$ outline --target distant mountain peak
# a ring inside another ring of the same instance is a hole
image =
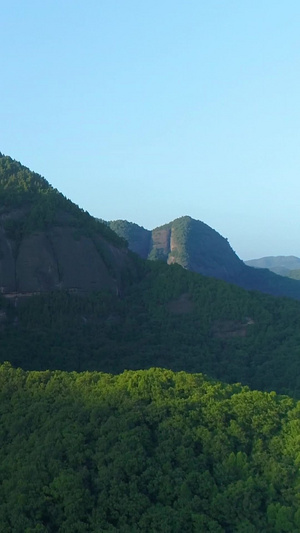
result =
[[[156,228],[151,231],[125,220],[120,220],[109,223],[110,227],[128,242],[129,248],[140,255],[143,259],[159,260],[169,264],[178,263],[184,268],[204,275],[214,277],[240,286],[247,289],[254,289],[276,295],[284,295],[294,298],[300,299],[300,285],[298,281],[283,278],[265,270],[259,271],[246,265],[237,255],[231,247],[227,239],[202,221],[193,219],[190,215],[185,215]]]
[[[300,258],[292,255],[288,256],[267,256],[257,259],[250,260],[244,262],[249,266],[256,268],[265,268],[279,275],[283,276],[287,276],[292,278],[299,279],[300,271]]]
[[[237,256],[226,239],[205,223],[188,215],[185,215],[150,231],[125,220],[116,221],[109,223],[111,228],[128,241],[129,248],[145,258],[153,260],[161,260],[170,264],[177,263],[189,270],[233,282],[235,274],[243,267],[243,263]]]

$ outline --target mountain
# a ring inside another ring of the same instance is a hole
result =
[[[137,253],[142,257],[154,260],[161,260],[169,264],[177,263],[189,270],[228,281],[233,281],[243,268],[243,264],[232,250],[227,240],[207,225],[188,216],[184,216],[151,231],[132,223],[122,220],[109,222],[109,226],[120,236],[128,241],[129,248]]]
[[[279,275],[288,276],[291,271],[300,269],[300,258],[293,256],[267,256],[262,258],[245,261],[245,264],[252,267],[259,268],[265,268]]]
[[[103,289],[107,289],[116,292],[120,291],[125,279],[134,276],[135,266],[133,256],[128,252],[126,243],[105,225],[96,220],[66,198],[49,184],[45,179],[10,158],[0,154],[0,291],[4,294],[27,294],[64,289],[80,292]]]
[[[245,264],[235,253],[226,239],[213,229],[201,221],[195,220],[188,216],[184,216],[151,231],[132,223],[122,220],[108,222],[109,227],[115,231],[118,235],[128,241],[129,248],[137,253],[143,258],[163,261],[169,264],[178,263],[186,269],[232,283],[247,289],[255,290],[279,296],[287,296],[293,298],[300,299],[300,285],[297,280],[285,279],[271,272],[266,268],[262,270],[255,269]]]

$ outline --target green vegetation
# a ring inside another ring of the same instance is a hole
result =
[[[126,246],[125,241],[119,237],[106,225],[96,220],[56,190],[43,178],[9,157],[0,154],[0,203],[1,209],[0,214],[6,214],[5,229],[8,236],[19,242],[23,236],[38,230],[43,230],[55,225],[71,225],[83,234],[88,235],[98,233],[118,246]]]
[[[87,298],[59,291],[18,301],[17,307],[3,299],[2,304],[5,314],[1,322],[0,339],[2,349],[0,358],[28,370],[58,369],[72,371],[95,370],[118,373],[126,369],[140,369],[154,366],[170,368],[176,371],[203,372],[217,379],[232,383],[238,381],[253,388],[287,394],[300,398],[300,302],[246,291],[220,281],[187,272],[177,265],[168,266],[157,262],[140,263],[140,281],[126,287],[120,298],[110,293],[93,293]]]
[[[118,235],[130,244],[130,249],[144,259],[148,259],[149,252],[151,245],[151,232],[142,227],[137,225],[138,224],[128,222],[123,220],[115,220],[107,223],[112,230]]]
[[[0,463],[2,484],[0,490],[0,523],[3,531],[26,532],[92,532],[107,531],[168,533],[179,532],[298,532],[300,527],[299,498],[298,492],[299,422],[300,405],[288,398],[209,381],[202,376],[157,369],[124,373],[118,376],[97,373],[27,372],[13,369],[7,363],[0,368],[1,409],[2,413]]]

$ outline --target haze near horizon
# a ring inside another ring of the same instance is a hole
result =
[[[226,237],[237,254],[244,260],[273,255],[300,255],[298,194],[299,190],[300,85],[299,52],[300,4],[294,0],[280,1],[210,2],[190,1],[184,4],[176,1],[153,2],[90,0],[84,3],[46,1],[10,2],[1,2],[2,27],[0,42],[5,60],[0,91],[2,106],[0,140],[0,151],[41,174],[55,187],[94,216],[107,220],[125,219],[151,229],[187,214],[206,223]]]

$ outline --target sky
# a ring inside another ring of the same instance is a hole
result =
[[[53,186],[92,215],[106,220],[125,219],[151,229],[184,215],[203,221],[229,240],[232,247],[242,260],[272,255],[300,255],[300,193],[300,0],[139,0],[0,0],[1,17],[0,36],[1,64],[0,103],[0,150],[46,178]]]

